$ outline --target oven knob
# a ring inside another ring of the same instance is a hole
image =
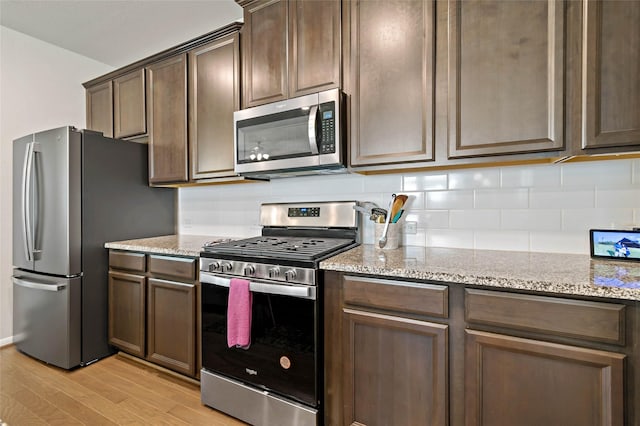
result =
[[[245,265],[243,272],[245,276],[251,276],[255,274],[255,267],[252,265],[247,265],[246,267]]]
[[[296,278],[296,276],[297,274],[295,270],[291,269],[292,270],[287,270],[284,274],[285,280],[287,281],[291,281]]]
[[[280,272],[279,268],[271,268],[268,270],[268,274],[269,278],[277,278],[280,276]]]
[[[233,269],[233,265],[229,262],[223,262],[220,267],[221,272],[225,272],[230,271]]]
[[[220,267],[220,262],[216,261],[215,261],[210,264],[209,264],[208,268],[209,272],[213,272],[219,269]]]

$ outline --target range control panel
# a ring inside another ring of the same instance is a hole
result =
[[[320,217],[320,207],[290,207],[288,210],[288,217]]]

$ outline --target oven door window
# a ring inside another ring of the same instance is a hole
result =
[[[257,293],[253,293],[251,339],[251,346],[248,350],[227,347],[226,331],[228,288],[202,283],[202,366],[208,370],[268,390],[313,406],[317,406],[317,341],[317,330],[316,325],[317,305],[316,301],[286,296]]]
[[[317,155],[317,145],[315,141],[311,141],[309,127],[309,113],[315,109],[297,109],[274,114],[264,117],[242,120],[237,123],[237,162],[241,164],[246,163],[267,162],[282,159]],[[311,137],[315,138],[315,125],[314,123]]]

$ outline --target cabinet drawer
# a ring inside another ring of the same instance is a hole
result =
[[[525,295],[502,292],[465,289],[465,313],[466,321],[471,323],[493,325],[514,329],[546,333],[552,335],[573,337],[590,340],[618,344],[624,344],[625,328],[625,306],[618,304],[574,300],[542,296]]]
[[[344,280],[344,303],[398,311],[406,313],[414,313],[444,318],[448,317],[448,286],[377,279],[350,277],[346,276]]]
[[[162,256],[152,255],[148,255],[149,272],[152,274],[175,277],[190,280],[196,280],[196,267],[197,261],[193,258],[186,258]]]
[[[120,269],[141,272],[145,272],[146,268],[146,259],[145,254],[132,252],[109,250],[109,267],[115,269]]]

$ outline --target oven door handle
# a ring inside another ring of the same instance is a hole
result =
[[[311,299],[315,299],[315,287],[309,286],[299,286],[284,284],[273,284],[251,281],[249,287],[251,292],[288,296]],[[200,280],[202,283],[211,284],[222,287],[230,287],[230,283],[231,279],[205,273],[201,273]]]

